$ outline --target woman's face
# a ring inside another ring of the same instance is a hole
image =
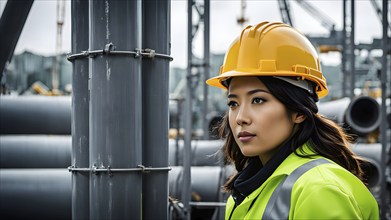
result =
[[[279,100],[274,97],[263,83],[256,77],[234,77],[231,81],[228,90],[229,122],[232,131],[236,141],[243,155],[248,157],[259,156],[263,164],[267,162],[282,143],[287,140],[293,131],[294,123],[293,117],[298,114],[292,114],[292,118],[289,118],[286,108]]]

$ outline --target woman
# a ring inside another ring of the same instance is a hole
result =
[[[328,93],[326,81],[322,74],[318,57],[314,48],[304,35],[285,24],[264,22],[257,25],[245,28],[238,39],[234,41],[227,53],[219,76],[207,80],[207,84],[217,87],[227,89],[227,102],[229,110],[220,127],[220,134],[225,140],[224,151],[227,159],[234,164],[238,173],[226,182],[225,189],[231,193],[226,205],[226,219],[378,219],[378,205],[364,183],[363,172],[360,167],[362,161],[348,147],[349,139],[340,127],[331,121],[318,114],[316,102]]]

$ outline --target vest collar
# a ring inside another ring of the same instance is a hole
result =
[[[235,180],[233,189],[232,196],[236,204],[238,205],[249,195],[263,184],[275,171],[280,165],[289,155],[292,151],[289,143],[285,143],[284,145],[280,146],[276,153],[273,156],[264,166],[258,157],[250,158],[248,165],[238,174]]]
[[[281,179],[285,176],[290,174],[291,173],[297,168],[305,163],[309,162],[311,160],[316,159],[322,157],[317,155],[309,158],[305,158],[297,156],[293,151],[281,164],[280,164],[272,174],[263,184],[248,195],[246,196],[240,206],[249,206],[254,199],[259,195],[268,183],[276,178],[281,178]],[[306,155],[312,155],[317,154],[308,144],[304,144],[295,151],[299,153],[297,154]]]

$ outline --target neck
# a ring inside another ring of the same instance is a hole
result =
[[[259,155],[259,158],[263,166],[274,156],[280,147],[276,147],[278,148],[275,148],[269,151],[264,153],[264,154]],[[284,145],[279,145],[282,146]]]

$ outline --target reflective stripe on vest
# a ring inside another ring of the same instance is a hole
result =
[[[262,219],[287,219],[290,211],[291,193],[293,186],[298,179],[306,172],[311,169],[319,165],[327,163],[332,163],[325,159],[321,158],[309,162],[304,164],[297,168],[289,175],[284,178],[277,187],[274,191],[266,206]]]

